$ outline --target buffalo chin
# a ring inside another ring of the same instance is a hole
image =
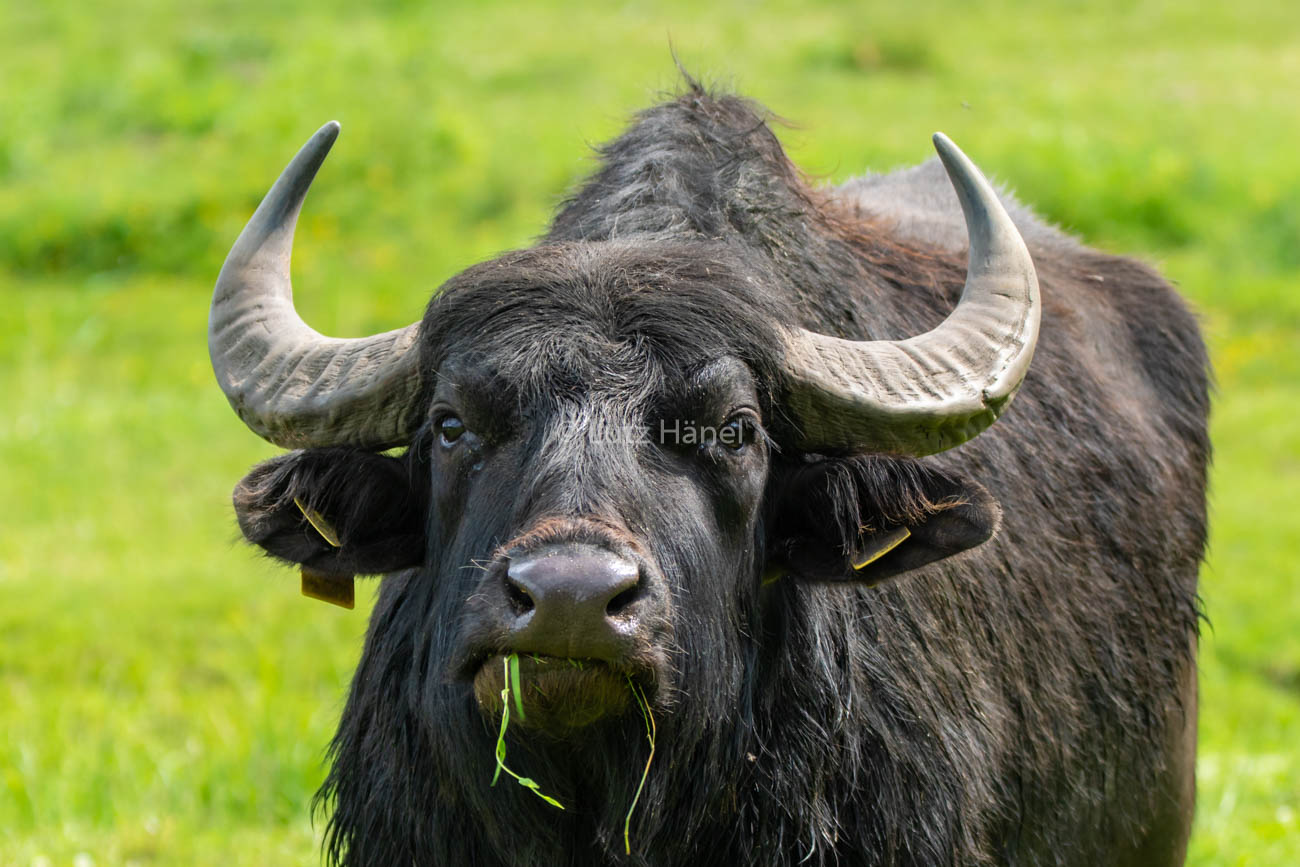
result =
[[[513,690],[510,696],[510,724],[559,738],[564,738],[601,720],[625,713],[634,703],[628,677],[602,661],[519,654],[519,685],[524,713],[520,715]],[[481,711],[492,720],[499,719],[502,709],[502,694],[506,681],[506,665],[503,656],[494,656],[483,663],[473,679],[474,694]]]

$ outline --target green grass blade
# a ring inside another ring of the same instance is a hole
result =
[[[514,694],[515,706],[521,720],[526,719],[522,698],[522,691],[520,682],[519,665],[519,660],[517,654],[512,653],[507,657],[511,688]]]
[[[509,688],[508,686],[501,691],[502,707],[502,714],[498,737],[495,748],[496,768],[490,785],[495,786],[499,778],[501,770],[505,768],[504,763],[506,752],[505,737],[509,721],[509,700],[508,696]]]
[[[630,836],[630,823],[633,812],[642,794],[655,753],[657,729],[653,715],[645,696],[629,677],[628,685],[641,710],[646,726],[646,733],[650,748],[649,754],[640,780],[636,792],[625,817],[624,830],[625,854],[631,855]]]
[[[518,701],[518,655],[511,654],[503,659],[503,688],[500,693],[502,704],[502,717],[494,753],[496,766],[491,784],[495,786],[502,771],[512,777],[521,785],[547,803],[561,810],[566,809],[558,800],[541,792],[538,784],[530,778],[520,776],[505,764],[506,752],[505,737],[510,718],[510,709],[512,682],[516,693],[515,700]],[[522,718],[522,707],[518,707]]]

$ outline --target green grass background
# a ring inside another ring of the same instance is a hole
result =
[[[290,1],[265,10],[244,2],[14,2],[0,3],[0,865],[314,863],[318,844],[307,810],[359,646],[370,595],[351,613],[299,598],[296,578],[238,545],[227,493],[251,464],[276,452],[240,425],[211,379],[204,338],[210,287],[227,249],[264,191],[300,143],[326,119],[341,119],[345,132],[314,190],[299,230],[295,274],[302,314],[323,332],[352,337],[414,320],[433,289],[458,269],[534,238],[557,200],[591,165],[589,149],[676,82],[668,41],[697,75],[736,87],[800,124],[780,134],[801,166],[830,180],[925,159],[931,130],[945,129],[985,168],[1054,220],[1102,247],[1146,257],[1176,281],[1201,312],[1218,371],[1212,546],[1202,585],[1211,626],[1202,639],[1200,791],[1192,864],[1300,864],[1300,227],[1300,12],[1292,0],[1237,0],[1231,3],[912,0],[908,3],[609,3],[578,10],[567,4]]]

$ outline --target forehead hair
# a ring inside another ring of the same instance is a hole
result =
[[[423,370],[438,371],[449,359],[491,375],[526,401],[596,391],[633,396],[658,387],[668,387],[714,359],[730,355],[749,365],[766,400],[775,381],[780,343],[775,323],[793,321],[767,288],[771,284],[759,268],[746,266],[722,243],[640,240],[635,245],[617,241],[552,244],[512,253],[471,268],[451,279],[429,305],[422,327]]]

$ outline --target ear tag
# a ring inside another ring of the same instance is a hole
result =
[[[855,571],[859,571],[889,553],[911,536],[910,530],[904,526],[884,535],[866,550],[857,554],[851,563]]]
[[[301,595],[352,610],[355,603],[355,583],[353,575],[338,575],[319,572],[305,566],[301,567]],[[305,505],[299,498],[295,498],[294,502],[311,526],[324,538],[327,543],[336,548],[342,547],[337,532],[319,512]]]
[[[328,521],[317,511],[305,505],[300,498],[295,497],[294,502],[310,525],[333,547],[338,548],[342,546],[336,531]]]
[[[318,572],[303,565],[301,571],[301,592],[304,596],[345,608],[350,610],[354,608],[354,575],[336,575]]]

